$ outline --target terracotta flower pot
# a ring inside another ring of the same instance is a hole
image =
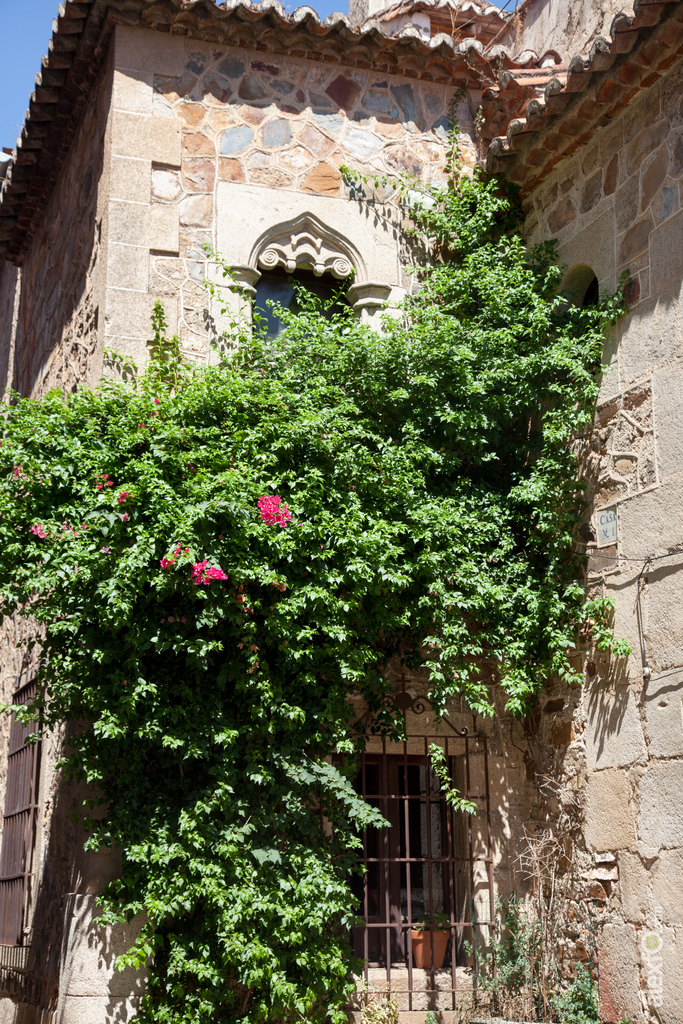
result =
[[[433,930],[433,954],[434,960],[432,964],[432,944],[429,930],[421,930],[411,929],[412,948],[415,965],[418,968],[430,969],[433,967],[437,969],[442,968],[450,936],[449,931]]]

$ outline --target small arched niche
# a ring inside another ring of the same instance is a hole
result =
[[[565,276],[561,289],[562,294],[574,305],[583,308],[596,305],[599,299],[599,286],[597,276],[592,268],[586,264],[577,264],[569,270]]]

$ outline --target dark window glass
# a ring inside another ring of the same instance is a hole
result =
[[[321,299],[323,303],[328,303],[339,290],[341,283],[330,274],[325,274],[317,278],[312,271],[298,270],[292,274],[287,274],[282,268],[270,271],[264,271],[256,286],[256,294],[253,307],[262,315],[265,324],[268,339],[277,338],[284,328],[283,322],[268,305],[268,300],[276,302],[282,306],[295,312],[299,309],[295,288],[295,284],[303,285]],[[325,315],[329,317],[331,310],[325,310]]]

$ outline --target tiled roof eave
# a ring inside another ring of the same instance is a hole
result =
[[[616,117],[638,94],[664,74],[675,60],[683,57],[683,0],[636,0],[632,14],[619,13],[612,21],[610,39],[595,39],[588,55],[574,57],[561,75],[558,68],[548,68],[546,82],[541,75],[518,73],[513,69],[500,76],[500,88],[488,90],[484,97],[484,117],[500,133],[490,140],[486,156],[486,170],[501,172],[521,186],[524,193],[530,191],[562,161],[573,154],[593,132]]]

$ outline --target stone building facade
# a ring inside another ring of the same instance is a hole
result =
[[[380,763],[433,802],[426,757],[428,739],[447,745],[456,776],[478,805],[467,848],[418,823],[415,842],[440,843],[443,855],[467,864],[460,888],[434,894],[485,937],[494,897],[528,889],[529,863],[542,844],[567,861],[573,904],[591,916],[591,932],[568,929],[569,957],[593,964],[598,977],[603,1021],[674,1024],[683,1018],[683,622],[680,599],[683,559],[683,0],[639,0],[623,9],[619,0],[525,0],[512,17],[482,0],[408,0],[388,7],[373,0],[351,0],[351,19],[334,14],[323,23],[306,7],[288,15],[276,2],[215,4],[210,0],[70,0],[62,6],[0,197],[0,383],[28,395],[92,384],[113,370],[111,350],[145,364],[151,305],[160,296],[186,358],[204,364],[212,358],[211,331],[222,324],[202,282],[212,276],[233,309],[282,271],[311,271],[322,280],[356,274],[349,300],[367,321],[414,286],[391,174],[406,173],[424,181],[442,182],[447,131],[455,97],[466,163],[504,174],[521,188],[529,242],[557,237],[568,290],[580,302],[592,286],[614,291],[623,271],[630,271],[630,311],[606,340],[603,381],[594,426],[577,444],[590,504],[579,539],[589,553],[588,588],[616,600],[615,630],[628,638],[634,653],[624,666],[587,647],[575,652],[584,688],[549,684],[529,720],[480,722],[454,702],[448,722],[437,727],[424,698],[426,680],[396,678],[398,706],[406,713],[406,747],[369,746],[365,770],[369,781]],[[21,891],[20,929],[0,946],[0,1021],[54,1024],[131,1019],[144,980],[112,969],[127,935],[101,932],[91,923],[95,895],[117,871],[116,857],[86,854],[69,815],[81,796],[53,771],[64,736],[46,737],[32,798],[29,874]],[[408,965],[405,946],[388,956],[404,1024],[422,1024],[426,1009],[436,1009],[443,1024],[467,1018],[472,965],[452,944],[452,964],[433,974]],[[3,700],[30,683],[31,667],[19,665],[12,646],[19,621],[6,628],[1,660]],[[363,199],[341,174],[342,164],[380,181]],[[368,983],[382,989],[388,973],[380,951],[362,950],[369,959]],[[206,247],[222,253],[239,288],[217,276]],[[2,788],[8,775],[9,723],[3,723]]]

